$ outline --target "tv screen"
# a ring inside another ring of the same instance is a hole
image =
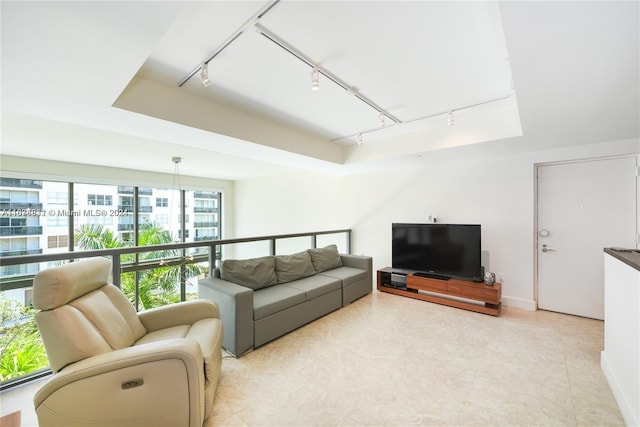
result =
[[[424,224],[392,223],[392,268],[428,273],[450,277],[465,278],[475,280],[482,280],[481,245],[481,225],[446,224],[428,223]]]

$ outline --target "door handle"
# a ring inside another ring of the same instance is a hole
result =
[[[553,249],[548,248],[546,244],[543,244],[542,247],[542,252],[555,252],[555,250]]]

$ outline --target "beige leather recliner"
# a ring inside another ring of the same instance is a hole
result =
[[[33,304],[38,311],[35,316],[54,375],[35,395],[34,402],[40,426],[181,426],[201,427],[212,411],[213,400],[221,369],[223,331],[216,302],[201,300],[178,303],[137,313],[133,306],[117,287],[109,283],[111,261],[105,258],[93,258],[41,271],[34,278]]]

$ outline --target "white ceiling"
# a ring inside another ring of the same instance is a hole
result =
[[[171,173],[171,156],[183,156],[182,172],[190,175],[237,180],[301,167],[333,173],[348,173],[451,147],[503,145],[515,151],[640,137],[639,2],[580,2],[280,1],[256,22],[288,43],[321,69],[333,74],[403,123],[378,127],[378,112],[321,75],[319,92],[311,91],[311,67],[265,38],[250,25],[242,27],[269,2],[234,1],[190,2],[143,1],[139,2],[1,2],[2,69],[2,154]],[[177,84],[241,28],[243,33],[208,64],[212,86],[204,88],[196,75],[180,88]],[[446,126],[446,111],[454,110],[455,126]],[[357,133],[363,133],[363,145],[355,144]]]

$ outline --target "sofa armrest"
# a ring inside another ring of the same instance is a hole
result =
[[[87,358],[66,367],[52,377],[34,396],[34,403],[40,425],[82,425],[90,423],[108,425],[126,425],[136,419],[142,425],[160,424],[169,422],[175,425],[201,426],[204,415],[204,393],[205,383],[202,354],[198,342],[188,339],[171,339],[126,348]]]
[[[207,300],[197,300],[193,301],[188,301],[159,307],[144,311],[139,313],[139,318],[148,332],[159,330],[178,325],[191,325],[199,320],[207,318],[220,318],[219,309],[215,301]]]
[[[344,266],[365,270],[372,274],[372,257],[366,256],[346,254],[339,254]]]
[[[200,299],[208,299],[216,301],[220,310],[220,318],[223,324],[224,335],[223,340],[223,347],[233,354],[239,356],[253,347],[254,342],[253,293],[252,289],[214,277],[198,280],[198,294]]]

